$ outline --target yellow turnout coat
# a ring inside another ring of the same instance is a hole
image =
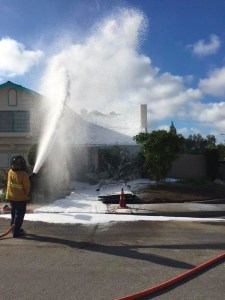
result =
[[[28,174],[24,171],[13,171],[11,168],[9,172],[8,171],[7,189],[6,194],[6,198],[7,200],[20,201],[24,201],[29,199],[30,187],[30,182]]]

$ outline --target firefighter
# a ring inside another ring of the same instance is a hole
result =
[[[17,238],[25,235],[25,231],[21,228],[23,223],[24,218],[26,211],[27,201],[29,200],[30,188],[30,184],[27,167],[25,159],[21,156],[14,156],[11,161],[11,168],[8,173],[7,187],[6,196],[6,200],[10,202],[11,206],[11,226],[15,225],[14,226],[13,231],[13,238]]]

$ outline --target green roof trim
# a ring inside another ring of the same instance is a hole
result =
[[[20,85],[14,83],[10,81],[8,81],[2,84],[0,84],[0,89],[4,89],[6,87],[11,87],[19,90],[24,92],[35,96],[40,96],[38,97],[42,96],[38,93],[34,91],[24,87]]]

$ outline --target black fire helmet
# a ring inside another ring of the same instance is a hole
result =
[[[13,171],[26,171],[27,167],[25,159],[21,156],[14,156],[13,158],[12,156],[11,163],[11,167]]]

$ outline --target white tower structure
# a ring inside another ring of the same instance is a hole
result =
[[[141,126],[141,131],[145,132],[146,134],[147,132],[147,104],[141,104],[140,106],[140,110]]]

